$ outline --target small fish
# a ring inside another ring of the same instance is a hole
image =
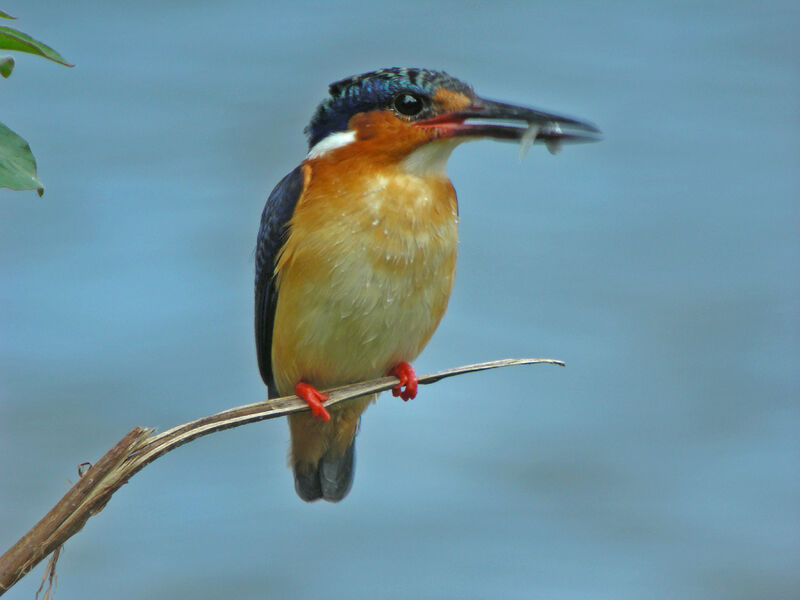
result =
[[[538,141],[542,142],[546,147],[550,154],[555,155],[561,151],[563,144],[563,131],[558,123],[553,122],[543,126],[541,124],[529,123],[529,127],[522,135],[519,141],[519,160],[522,161],[525,157],[533,144]]]

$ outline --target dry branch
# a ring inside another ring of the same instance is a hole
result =
[[[153,430],[137,427],[131,431],[84,473],[80,479],[40,521],[0,558],[0,596],[49,554],[55,551],[83,527],[89,517],[100,512],[112,496],[129,478],[155,459],[180,446],[202,436],[247,424],[307,410],[307,404],[295,395],[253,403],[230,409],[183,424],[158,434],[153,434]],[[507,359],[455,368],[418,377],[419,384],[429,384],[457,375],[508,366],[546,363],[564,366],[563,362],[551,359]],[[388,390],[399,382],[394,376],[373,380],[332,389],[324,406],[329,407],[358,396]]]

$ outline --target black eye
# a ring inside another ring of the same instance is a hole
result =
[[[424,108],[424,101],[419,95],[409,92],[402,92],[393,99],[393,108],[400,114],[408,116],[414,116],[419,114]]]

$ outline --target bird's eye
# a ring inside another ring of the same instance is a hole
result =
[[[419,95],[409,92],[402,92],[393,99],[393,108],[399,113],[406,116],[415,116],[422,112],[425,106],[423,100]]]

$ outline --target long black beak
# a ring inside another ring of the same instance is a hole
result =
[[[600,130],[592,123],[534,109],[484,99],[476,97],[471,106],[463,110],[446,113],[426,120],[417,122],[418,126],[435,128],[441,131],[443,137],[464,137],[487,138],[508,141],[521,141],[526,139],[532,142],[546,143],[551,150],[562,143],[594,142],[601,139]]]

